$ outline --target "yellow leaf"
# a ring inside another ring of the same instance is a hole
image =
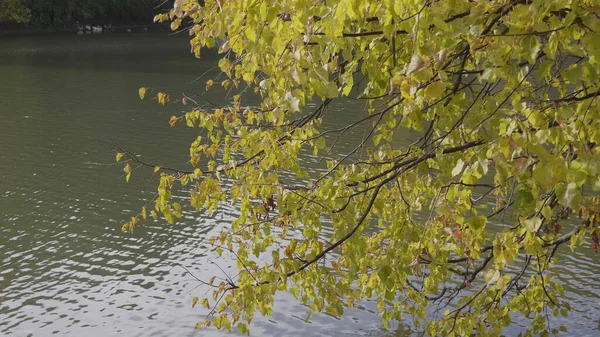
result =
[[[451,173],[453,177],[461,173],[465,163],[462,159],[459,159],[456,165],[453,169]]]
[[[117,153],[116,156],[116,162],[119,162],[121,159],[123,155],[123,153]]]
[[[144,220],[148,219],[147,218],[147,212],[145,206],[144,208],[143,206],[141,215]]]
[[[169,125],[172,127],[174,127],[176,125],[177,121],[178,118],[176,116],[172,116],[169,121]]]
[[[165,105],[168,100],[168,98],[167,94],[160,92],[157,95],[157,99],[160,104]]]
[[[148,88],[142,87],[138,89],[138,91],[140,99],[144,99],[147,89]]]
[[[171,175],[170,174],[167,178],[167,181],[168,185],[170,188],[173,187],[175,181],[175,177]]]
[[[129,181],[131,176],[131,172],[127,174],[126,177],[126,182],[128,182]]]
[[[262,1],[259,11],[261,20],[263,21],[267,21],[268,19],[268,6],[267,2]]]
[[[130,173],[132,172],[132,168],[130,164],[126,164],[123,170],[126,173]]]
[[[200,156],[196,155],[195,155],[190,159],[190,164],[191,162],[192,166],[196,166],[199,162],[200,160]]]
[[[160,166],[155,166],[154,169],[154,173],[156,173],[161,169]]]
[[[170,28],[175,31],[176,30],[179,28],[182,21],[179,17],[171,22]]]
[[[203,302],[201,302],[204,307],[209,308],[209,303],[207,298],[203,298],[202,301]]]
[[[193,309],[199,300],[199,297],[195,296],[197,297],[193,297],[192,302],[192,307]]]
[[[246,28],[245,33],[249,40],[251,41],[255,41],[257,36],[257,34],[253,26],[252,25],[248,25]]]

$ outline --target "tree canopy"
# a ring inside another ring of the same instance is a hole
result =
[[[0,22],[14,22],[33,26],[52,27],[60,28],[74,26],[77,21],[85,22],[90,20],[101,21],[108,23],[137,23],[142,22],[147,23],[151,21],[158,8],[166,2],[159,0],[68,0],[64,1],[48,0],[0,0]]]
[[[31,16],[30,10],[23,4],[21,0],[3,0],[0,4],[0,22],[8,22],[25,23],[29,21]]]
[[[170,21],[172,29],[189,31],[192,52],[200,58],[203,48],[219,48],[219,66],[226,80],[207,79],[206,90],[218,85],[238,93],[227,107],[205,107],[157,88],[140,88],[140,97],[154,95],[160,104],[186,103],[188,112],[171,118],[170,124],[198,128],[200,136],[190,145],[189,169],[149,163],[125,149],[118,149],[117,160],[123,162],[128,181],[134,169],[151,166],[158,177],[156,200],[122,227],[131,232],[149,214],[173,224],[187,207],[210,215],[226,203],[237,208],[237,217],[228,230],[209,240],[220,255],[235,260],[240,274],[229,280],[210,278],[200,281],[214,292],[207,299],[194,298],[208,308],[210,317],[196,325],[246,331],[256,311],[269,316],[277,291],[288,291],[312,311],[338,316],[361,299],[376,299],[385,324],[408,315],[416,328],[431,336],[497,335],[516,319],[528,319],[525,335],[547,336],[567,329],[553,323],[550,316],[567,315],[570,307],[553,268],[560,261],[555,254],[562,245],[579,250],[586,241],[598,250],[600,170],[600,84],[598,80],[600,69],[600,5],[594,0],[395,0],[283,1],[229,0],[210,1],[176,0],[173,10],[155,16],[157,21]],[[356,100],[363,115],[339,128],[324,128],[333,102],[346,99]],[[347,132],[361,125],[368,130],[362,142],[342,156],[330,156]],[[327,168],[316,177],[308,175],[299,159],[307,148],[327,162]],[[410,145],[398,145],[394,136],[410,133],[416,135]],[[260,107],[246,106],[243,99],[250,93],[260,96]],[[174,189],[190,193],[186,204],[171,198]],[[290,184],[290,175],[302,178],[305,184]]]

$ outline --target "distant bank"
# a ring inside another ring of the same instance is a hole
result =
[[[21,26],[15,27],[4,27],[0,26],[0,36],[22,36],[35,35],[58,34],[96,35],[115,33],[132,33],[170,31],[169,25],[167,24],[150,23],[150,24],[111,25],[110,26],[90,25],[83,25],[79,27],[63,28],[54,28],[50,27],[46,28],[40,27],[25,27]]]
[[[172,8],[172,1],[158,0],[77,0],[62,1],[52,0],[0,0],[0,35],[16,35],[31,34],[72,32],[76,33],[81,30],[84,35],[88,30],[90,34],[103,32],[108,25],[118,31],[122,30],[126,31],[141,28],[153,29],[152,21],[155,15],[167,11]]]

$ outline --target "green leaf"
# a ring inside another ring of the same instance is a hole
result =
[[[385,283],[389,277],[392,273],[392,268],[389,266],[385,265],[380,268],[378,272],[379,278]]]
[[[442,82],[438,81],[439,82],[434,82],[427,86],[427,87],[424,92],[424,97],[429,100],[440,98],[445,89],[446,85]]]
[[[538,231],[542,223],[542,219],[538,217],[534,217],[527,219],[523,220],[523,224],[525,229],[529,232],[530,232],[534,233]]]
[[[484,216],[479,216],[475,217],[472,217],[468,219],[467,223],[470,228],[475,231],[479,231],[480,230],[485,226],[487,222],[487,218]]]
[[[536,77],[537,81],[541,81],[550,76],[551,76],[551,71],[554,64],[555,63],[551,60],[544,60],[544,61],[540,63],[536,70]]]
[[[244,335],[250,335],[250,331],[245,323],[239,322],[237,325],[238,329],[240,333],[240,334]]]
[[[325,97],[330,98],[334,98],[338,97],[339,94],[337,85],[333,82],[328,82],[326,86],[325,87]]]

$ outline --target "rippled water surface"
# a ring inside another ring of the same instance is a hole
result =
[[[214,257],[204,244],[204,238],[220,231],[233,217],[233,210],[225,210],[214,218],[191,212],[179,225],[169,226],[159,222],[143,224],[133,235],[120,233],[121,223],[151,197],[154,187],[147,174],[135,172],[131,182],[126,185],[120,166],[112,165],[115,155],[109,143],[115,142],[142,155],[148,161],[166,161],[175,166],[184,167],[188,144],[196,137],[191,130],[169,128],[167,120],[181,109],[176,105],[163,107],[151,101],[139,101],[136,90],[141,86],[192,94],[194,86],[202,88],[204,81],[191,82],[215,66],[214,56],[198,62],[189,55],[186,38],[142,34],[107,36],[69,36],[0,38],[0,335],[65,336],[224,336],[229,334],[211,330],[193,331],[194,322],[205,319],[206,311],[190,308],[191,298],[198,295],[196,283],[179,264],[200,277],[222,272],[211,262]],[[360,308],[351,310],[341,320],[316,314],[309,323],[304,323],[305,309],[288,295],[278,296],[274,317],[256,319],[251,328],[254,336],[326,335],[380,336],[384,334],[373,303],[363,302]],[[560,269],[575,311],[565,322],[573,336],[600,336],[600,307],[599,256],[583,248],[575,255],[564,257]],[[352,104],[335,107],[332,123],[347,121],[361,112]],[[400,326],[394,334],[408,337],[410,328]]]

